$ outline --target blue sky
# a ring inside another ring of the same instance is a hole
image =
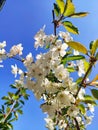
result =
[[[46,25],[45,33],[49,34],[53,33],[52,17],[52,13],[51,11],[53,7],[53,2],[55,2],[55,0],[26,0],[8,0],[0,13],[0,42],[6,40],[7,44],[7,49],[9,50],[11,46],[15,44],[22,43],[24,47],[24,55],[29,54],[27,53],[32,52],[35,57],[36,53],[36,52],[34,48],[34,40],[33,38],[37,31],[45,25]],[[80,31],[80,35],[71,35],[73,36],[75,41],[78,41],[82,43],[88,48],[89,46],[90,41],[91,41],[98,38],[98,1],[96,0],[91,1],[89,0],[73,0],[76,6],[76,11],[86,11],[90,13],[87,17],[83,18],[72,19],[72,22],[78,27]],[[40,106],[40,102],[35,99],[32,93],[33,92],[29,92],[31,96],[30,97],[29,101],[27,101],[24,107],[24,115],[20,116],[18,121],[14,123],[14,130],[42,130],[46,130],[45,126],[44,128],[45,123],[43,119],[46,116],[40,111],[42,110],[38,107]],[[10,69],[10,65],[15,63],[15,61],[14,61],[6,60],[8,61],[4,61],[4,67],[2,70],[0,67],[0,97],[1,97],[7,93],[5,92],[9,91],[9,85],[13,83],[15,77],[11,74]],[[97,120],[98,122],[98,108],[96,108],[95,115],[95,116],[91,125],[87,127],[87,130],[98,129]],[[95,72],[93,72],[91,78],[97,73],[98,73],[98,67],[97,67]],[[0,103],[1,105],[1,100]]]

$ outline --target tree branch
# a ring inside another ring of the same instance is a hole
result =
[[[53,21],[54,25],[54,34],[56,37],[56,28],[57,26],[55,18],[54,10],[52,10]]]
[[[80,129],[78,122],[76,118],[74,118],[74,119],[76,126],[77,130],[81,130]]]

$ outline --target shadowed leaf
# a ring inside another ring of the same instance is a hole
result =
[[[75,34],[79,34],[78,29],[78,28],[74,26],[71,22],[67,21],[62,22],[63,25],[67,31],[72,33]]]
[[[70,16],[76,18],[84,17],[88,15],[88,12],[78,12],[80,13],[75,13]]]

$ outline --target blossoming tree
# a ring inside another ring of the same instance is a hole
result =
[[[85,12],[75,12],[75,6],[71,0],[66,0],[66,3],[62,0],[56,0],[56,3],[54,3],[54,8],[52,12],[53,18],[54,30],[53,34],[49,35],[45,34],[45,26],[34,36],[35,42],[35,48],[42,47],[40,48],[46,49],[44,53],[37,54],[36,61],[30,52],[26,57],[22,57],[23,48],[22,44],[14,45],[8,52],[5,50],[6,42],[4,41],[0,43],[0,62],[8,58],[12,59],[13,58],[23,63],[23,70],[19,68],[17,64],[11,65],[12,71],[11,71],[17,79],[15,79],[15,83],[10,86],[16,90],[16,93],[8,92],[8,96],[5,96],[1,99],[5,100],[5,104],[1,106],[0,113],[0,128],[4,130],[13,129],[12,121],[18,120],[18,113],[22,114],[22,106],[25,104],[23,99],[28,99],[29,96],[26,91],[28,89],[32,91],[38,100],[43,99],[44,102],[40,105],[43,112],[47,114],[47,116],[45,119],[46,123],[46,127],[50,130],[82,130],[86,129],[86,126],[90,124],[94,115],[94,108],[97,104],[96,100],[98,99],[98,92],[97,88],[98,84],[97,79],[98,81],[98,75],[94,76],[93,80],[90,81],[89,77],[94,66],[95,66],[98,59],[98,51],[97,53],[98,45],[98,39],[91,42],[88,49],[83,45],[81,43],[77,42],[71,37],[70,33],[79,34],[78,28],[73,25],[70,21],[66,20],[66,18],[80,17],[84,17],[89,13]],[[57,28],[62,25],[65,27],[66,31],[62,33],[61,29],[57,34]],[[89,87],[92,94],[87,93],[85,89]],[[1,64],[0,67],[4,67]]]

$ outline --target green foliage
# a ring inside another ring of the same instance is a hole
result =
[[[78,42],[72,41],[66,43],[68,44],[68,45],[74,49],[84,54],[87,54],[88,52],[88,51],[85,46]]]
[[[86,110],[85,111],[85,106],[82,104],[81,104],[78,106],[82,114],[85,114]]]
[[[63,14],[64,12],[65,4],[63,0],[56,0],[58,6],[60,10],[60,13]]]
[[[77,90],[76,94],[72,94],[75,93],[70,91],[70,93],[68,94],[73,95],[74,99],[75,97],[76,102],[70,102],[72,103],[71,105],[76,105],[76,107],[78,107],[80,111],[79,110],[78,116],[80,113],[81,119],[83,116],[83,120],[85,118],[85,114],[87,110],[85,108],[88,104],[89,103],[94,106],[95,104],[96,106],[96,98],[98,101],[98,90],[96,89],[91,89],[91,92],[93,96],[88,95],[84,95],[84,99],[81,99],[77,98],[80,91],[82,87],[86,88],[87,86],[92,85],[96,85],[96,80],[98,80],[98,75],[94,76],[96,77],[90,82],[87,82],[86,80],[90,73],[94,64],[95,64],[96,60],[98,60],[98,52],[96,52],[98,48],[98,39],[90,43],[90,51],[87,50],[85,46],[78,42],[72,41],[68,42],[65,40],[66,38],[62,40],[62,41],[67,43],[68,45],[69,46],[65,56],[62,59],[62,55],[60,58],[61,58],[61,62],[60,63],[64,65],[68,71],[69,73],[74,72],[78,70],[79,72],[79,65],[75,66],[76,64],[74,66],[70,66],[71,62],[72,61],[83,60],[84,64],[85,75],[83,72],[83,76],[78,78],[75,82],[75,83]],[[25,105],[24,100],[28,100],[29,99],[29,95],[27,93],[27,89],[23,88],[20,84],[17,89],[15,84],[10,86],[12,87],[10,88],[14,89],[15,92],[8,92],[8,95],[2,97],[2,100],[4,100],[4,105],[1,106],[0,113],[0,129],[5,130],[9,130],[13,129],[13,125],[12,122],[18,120],[19,114],[23,114],[23,112],[22,110],[24,103]],[[54,32],[56,32],[56,28],[60,26],[61,25],[63,25],[67,31],[72,33],[75,34],[79,34],[78,28],[73,25],[70,21],[66,20],[66,18],[78,18],[86,16],[89,13],[85,12],[75,12],[75,6],[72,1],[73,0],[66,0],[66,2],[63,1],[65,0],[56,0],[56,3],[54,3],[54,12],[57,18],[56,20],[54,15],[53,13]],[[61,112],[59,108],[59,110],[55,111],[56,116],[55,116],[54,121],[55,123],[59,123],[58,119],[57,121],[56,118],[57,115],[58,117],[62,116],[67,117],[64,121],[66,120],[68,124],[67,124],[68,129],[71,130],[72,128],[75,130],[84,129],[85,126],[83,125],[79,126],[78,122],[74,116],[72,117],[69,116],[71,115],[67,115],[68,109],[72,107],[70,106],[70,107],[66,105],[67,106],[66,108],[65,105],[61,108]],[[57,77],[56,78],[55,73],[52,68],[49,74],[48,72],[48,74],[44,76],[50,81],[56,83],[61,83],[65,81],[60,81],[59,81]],[[48,95],[45,95],[48,100],[45,101],[45,104],[52,104],[51,100],[51,96],[53,99],[58,95],[59,91],[58,91],[53,94],[54,95],[46,93],[48,92],[45,89],[45,93],[43,92],[41,96],[44,94],[47,94]],[[70,78],[69,78],[64,87],[63,86],[59,89],[57,90],[67,90],[67,86],[68,84],[69,89],[71,84],[68,82],[72,79]],[[78,54],[80,55],[72,55],[74,49],[85,55]],[[2,8],[4,3],[5,3],[5,0],[1,0],[0,3],[1,1],[0,9]],[[89,56],[89,60],[90,62],[87,61],[84,55]],[[50,42],[46,47],[46,49],[49,49],[50,47]],[[58,128],[57,124],[56,124],[54,129]],[[74,84],[72,84],[72,87],[74,87]],[[68,79],[66,78],[67,79],[62,79],[64,80]],[[55,33],[54,33],[55,35],[57,34]],[[61,97],[63,95],[62,93]],[[73,122],[74,120],[74,124]]]
[[[89,95],[85,95],[84,98],[83,103],[84,101],[87,105],[89,103],[93,105],[96,105],[95,99],[93,97]]]
[[[55,2],[54,4],[54,11],[57,17],[59,16],[60,12],[60,10],[57,4]]]
[[[80,84],[83,79],[82,77],[79,77],[76,81],[77,84]]]
[[[54,12],[58,19],[54,21],[57,21],[55,22],[56,26],[57,27],[61,25],[62,24],[64,26],[66,30],[74,34],[79,34],[78,28],[74,26],[71,22],[67,20],[66,22],[65,19],[67,18],[71,18],[69,17],[76,18],[74,17],[78,18],[87,16],[88,13],[86,12],[75,12],[75,6],[73,2],[71,1],[73,0],[66,0],[66,2],[63,1],[65,0],[56,0],[56,3],[54,3]]]
[[[82,59],[86,58],[82,55],[76,55],[72,56],[65,56],[62,58],[62,62],[64,65],[69,61],[73,61]]]
[[[67,31],[72,33],[75,34],[79,34],[78,28],[74,26],[71,22],[67,21],[65,21],[61,23],[63,24],[63,25]]]
[[[91,89],[92,94],[94,98],[98,100],[98,90],[94,89]]]
[[[71,72],[69,73],[74,72],[75,72],[75,68],[73,67],[67,67],[68,72]]]
[[[75,7],[73,3],[72,4],[72,0],[66,0],[66,3],[64,12],[64,16],[68,16],[68,17],[73,14],[75,13]]]
[[[77,12],[79,13],[75,13],[70,16],[74,18],[79,18],[84,17],[88,15],[88,12]]]
[[[98,39],[93,41],[90,43],[90,51],[91,55],[95,55],[96,51],[98,48]]]
[[[15,89],[16,92],[15,93],[11,92],[8,92],[8,96],[3,96],[2,99],[3,100],[5,101],[0,110],[0,129],[5,130],[9,130],[13,129],[13,125],[12,122],[18,120],[18,114],[23,114],[22,108],[24,104],[24,100],[23,102],[24,98],[26,100],[28,100],[28,96],[29,96],[27,93],[27,89],[20,87],[21,88],[16,88],[15,85],[11,85],[12,90],[13,89]]]

